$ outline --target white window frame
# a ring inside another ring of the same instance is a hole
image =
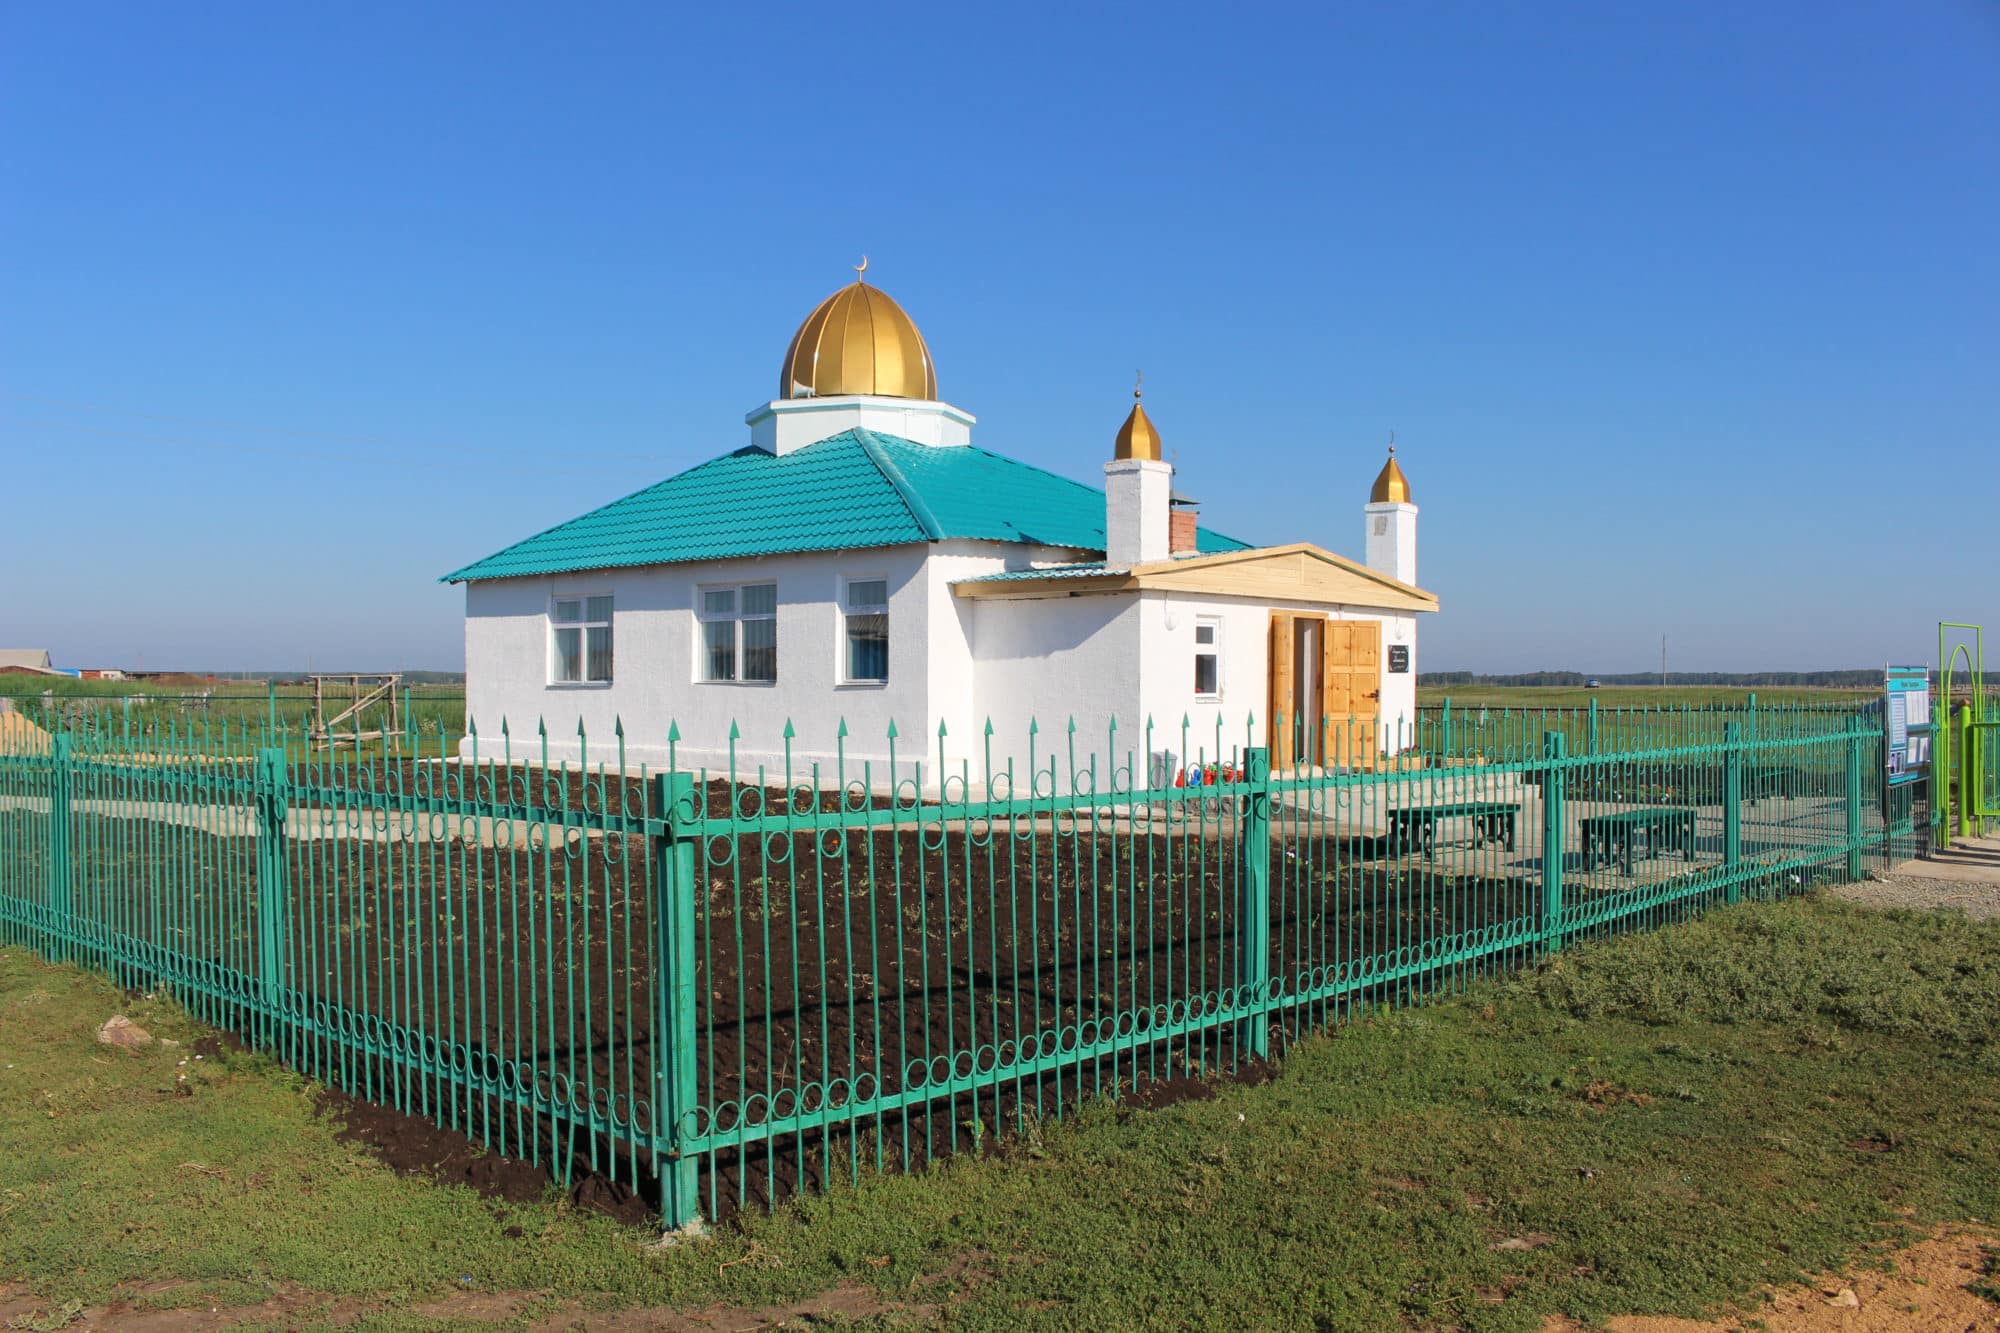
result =
[[[1223,647],[1223,618],[1218,615],[1201,615],[1194,618],[1195,637],[1193,643],[1193,658],[1198,659],[1204,656],[1213,657],[1215,664],[1215,690],[1204,694],[1197,689],[1193,695],[1197,702],[1208,703],[1221,701],[1223,694]],[[1205,646],[1199,642],[1199,633],[1202,628],[1210,628],[1213,632],[1213,641]]]
[[[575,689],[601,689],[610,687],[614,682],[617,647],[615,594],[608,589],[580,590],[552,591],[545,613],[547,632],[545,640],[547,684],[552,688]],[[572,681],[559,676],[560,655],[556,646],[558,631],[575,628],[579,634],[579,664],[582,676]],[[594,628],[605,628],[610,641],[611,667],[602,678],[593,678],[588,631]],[[558,606],[566,602],[580,602],[583,619],[572,621],[558,621]],[[589,619],[589,603],[597,598],[611,602],[610,615],[603,619]]]
[[[886,636],[892,601],[891,580],[885,572],[861,572],[844,575],[840,578],[836,622],[836,678],[842,685],[869,688],[887,687],[890,679],[888,670],[880,677],[856,677],[849,672],[849,648],[848,627],[850,590],[853,585],[877,582],[883,584],[883,595],[878,610],[864,610],[859,614],[880,615],[884,618]]]
[[[746,657],[742,625],[752,621],[770,621],[773,625],[773,654],[777,653],[776,630],[778,599],[776,579],[764,579],[698,584],[695,589],[694,608],[695,622],[693,676],[695,683],[734,686],[771,687],[777,683],[778,671],[775,660],[772,679],[767,680],[747,680],[742,676]],[[733,676],[724,678],[710,676],[707,624],[729,623],[734,626]],[[746,614],[743,609],[743,594],[747,589],[771,588],[772,611]],[[723,592],[733,593],[732,610],[727,613],[712,613],[707,610],[708,595]]]

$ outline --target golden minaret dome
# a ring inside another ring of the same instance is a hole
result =
[[[925,341],[912,320],[892,297],[858,279],[824,299],[801,324],[787,351],[781,373],[779,398],[873,395],[922,400],[937,400],[936,374]],[[865,256],[856,273],[865,276]]]
[[[1114,455],[1115,460],[1137,459],[1159,461],[1162,457],[1160,436],[1140,403],[1141,389],[1135,383],[1133,407],[1117,434]]]
[[[1389,447],[1389,457],[1374,482],[1370,498],[1370,503],[1413,503],[1409,484],[1395,457],[1395,447],[1392,443]]]

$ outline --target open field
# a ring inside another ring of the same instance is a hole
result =
[[[1753,695],[1760,704],[1849,704],[1879,700],[1882,691],[1828,687],[1606,686],[1600,688],[1473,685],[1449,686],[1419,685],[1419,706],[1437,706],[1449,699],[1454,707],[1531,709],[1588,707],[1593,700],[1602,708],[1666,708],[1746,705]]]
[[[1841,1269],[1937,1225],[2000,1214],[2000,927],[1939,914],[1878,913],[1816,898],[1722,910],[1698,922],[1570,951],[1537,971],[1426,1008],[1381,1013],[1291,1046],[1275,1077],[1139,1114],[1108,1104],[920,1175],[872,1177],[675,1249],[561,1202],[508,1202],[392,1174],[316,1112],[314,1087],[270,1061],[213,1044],[163,997],[125,997],[96,977],[0,950],[0,1250],[0,1315],[29,1326],[191,1327],[184,1312],[284,1326],[445,1327],[755,1327],[809,1316],[873,1327],[1280,1327],[1534,1329],[1558,1312],[1591,1323],[1619,1313],[1697,1314],[1813,1273]],[[92,1032],[115,1011],[182,1045],[125,1052],[96,1044]],[[664,1307],[709,1315],[707,1323],[664,1323]]]

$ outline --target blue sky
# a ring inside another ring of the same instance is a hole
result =
[[[1927,660],[1937,619],[2000,619],[2000,4],[1906,1],[1833,5],[959,6],[10,6],[0,13],[0,460],[11,560],[0,586],[0,642],[49,647],[67,665],[452,669],[461,663],[459,596],[437,574],[748,440],[741,415],[770,394],[792,328],[861,255],[927,334],[944,397],[979,415],[979,444],[1094,481],[1143,366],[1148,406],[1211,526],[1256,541],[1312,540],[1358,554],[1361,504],[1392,428],[1422,509],[1422,578],[1446,608],[1424,627],[1425,669],[1649,669],[1667,633],[1676,669],[1815,668]]]

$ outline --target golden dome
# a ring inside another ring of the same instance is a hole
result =
[[[1134,388],[1134,405],[1116,436],[1114,460],[1138,459],[1159,461],[1162,457],[1160,436],[1139,402],[1141,395],[1139,390]]]
[[[911,319],[891,297],[860,279],[824,299],[798,329],[785,356],[780,383],[780,398],[862,394],[925,400],[937,400],[935,372],[926,343]]]
[[[1370,499],[1370,503],[1412,503],[1410,486],[1395,457],[1395,447],[1390,445],[1388,459],[1373,483]]]

